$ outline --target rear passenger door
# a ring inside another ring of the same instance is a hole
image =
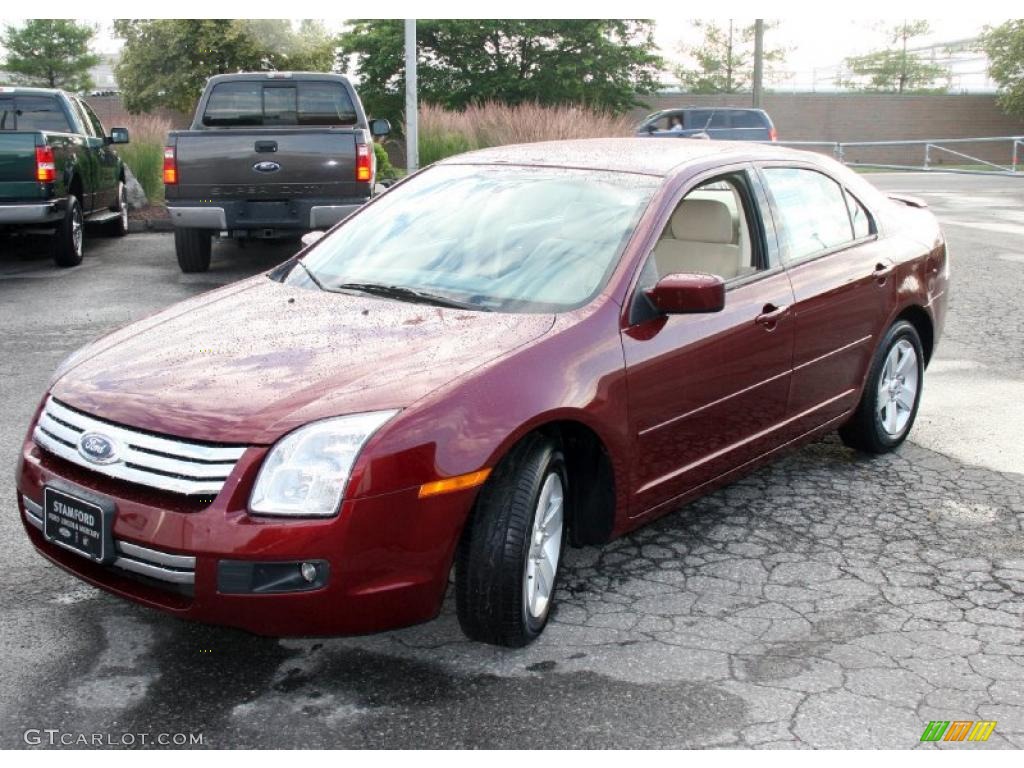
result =
[[[884,256],[873,218],[865,206],[831,177],[816,168],[779,166],[761,168],[762,177],[770,196],[784,262],[794,290],[795,339],[792,381],[789,400],[790,438],[839,418],[856,406],[864,373],[872,354],[892,288],[890,276],[894,264]]]
[[[119,163],[118,156],[111,145],[107,140],[106,130],[93,110],[83,101],[79,100],[79,104],[88,125],[90,133],[90,148],[95,157],[97,165],[97,177],[93,209],[107,208],[115,205],[118,181]]]

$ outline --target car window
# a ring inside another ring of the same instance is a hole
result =
[[[847,202],[853,229],[853,233],[855,240],[869,236],[873,231],[873,225],[870,215],[861,203],[846,190],[844,190]]]
[[[430,168],[405,182],[353,216],[319,242],[303,258],[302,264],[326,290],[346,290],[344,284],[368,283],[406,288],[452,299],[481,309],[511,312],[553,312],[569,310],[589,302],[606,283],[641,215],[662,180],[637,174],[546,168],[443,165]],[[290,272],[285,281],[303,283],[302,270]]]
[[[271,83],[267,84],[257,81],[237,81],[217,84],[211,92],[202,119],[203,124],[209,126],[314,125],[354,125],[357,121],[355,108],[347,90],[342,84],[334,82],[301,81],[287,84]]]
[[[729,127],[728,122],[728,113],[724,111],[698,110],[687,112],[687,128],[700,130],[704,129],[725,128]]]
[[[95,136],[93,129],[89,121],[82,104],[77,98],[70,98],[72,110],[75,114],[76,118],[81,125],[83,132],[88,136]]]
[[[300,82],[298,88],[298,122],[302,125],[352,125],[358,121],[354,106],[347,90],[340,83],[324,82]]]
[[[766,168],[763,172],[767,187],[775,202],[780,221],[779,233],[784,259],[793,262],[850,242],[854,239],[850,217],[842,188],[826,175],[812,170],[793,168]]]
[[[648,281],[641,287],[648,287],[667,274],[680,273],[703,273],[716,275],[727,281],[753,274],[761,268],[750,225],[752,220],[744,176],[736,174],[706,182],[687,194],[676,207],[668,221],[641,275],[641,281]]]
[[[98,117],[86,101],[79,101],[84,112],[88,122],[92,129],[93,135],[101,138],[107,136],[104,127]]]
[[[737,111],[732,113],[731,118],[732,127],[737,128],[766,128],[766,123],[764,117],[760,113],[753,111]]]
[[[71,132],[71,127],[66,114],[55,97],[20,95],[12,99],[8,98],[0,99],[0,130]]]

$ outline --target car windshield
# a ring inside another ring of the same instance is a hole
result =
[[[504,312],[557,312],[579,307],[591,300],[605,284],[641,214],[660,182],[656,178],[635,174],[529,167],[442,165],[424,171],[364,209],[318,243],[302,259],[303,270],[291,269],[282,280],[295,284],[308,284],[310,279],[325,290],[366,292],[397,299]]]

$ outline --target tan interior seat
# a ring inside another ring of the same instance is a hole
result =
[[[677,208],[671,217],[669,226],[670,236],[663,238],[653,250],[659,277],[673,273],[704,273],[717,275],[727,280],[752,271],[749,265],[749,259],[744,259],[731,212],[723,201],[710,199],[685,199]]]

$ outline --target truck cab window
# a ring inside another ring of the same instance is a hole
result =
[[[67,117],[57,100],[51,97],[23,96],[0,100],[0,130],[67,132],[71,130]]]

